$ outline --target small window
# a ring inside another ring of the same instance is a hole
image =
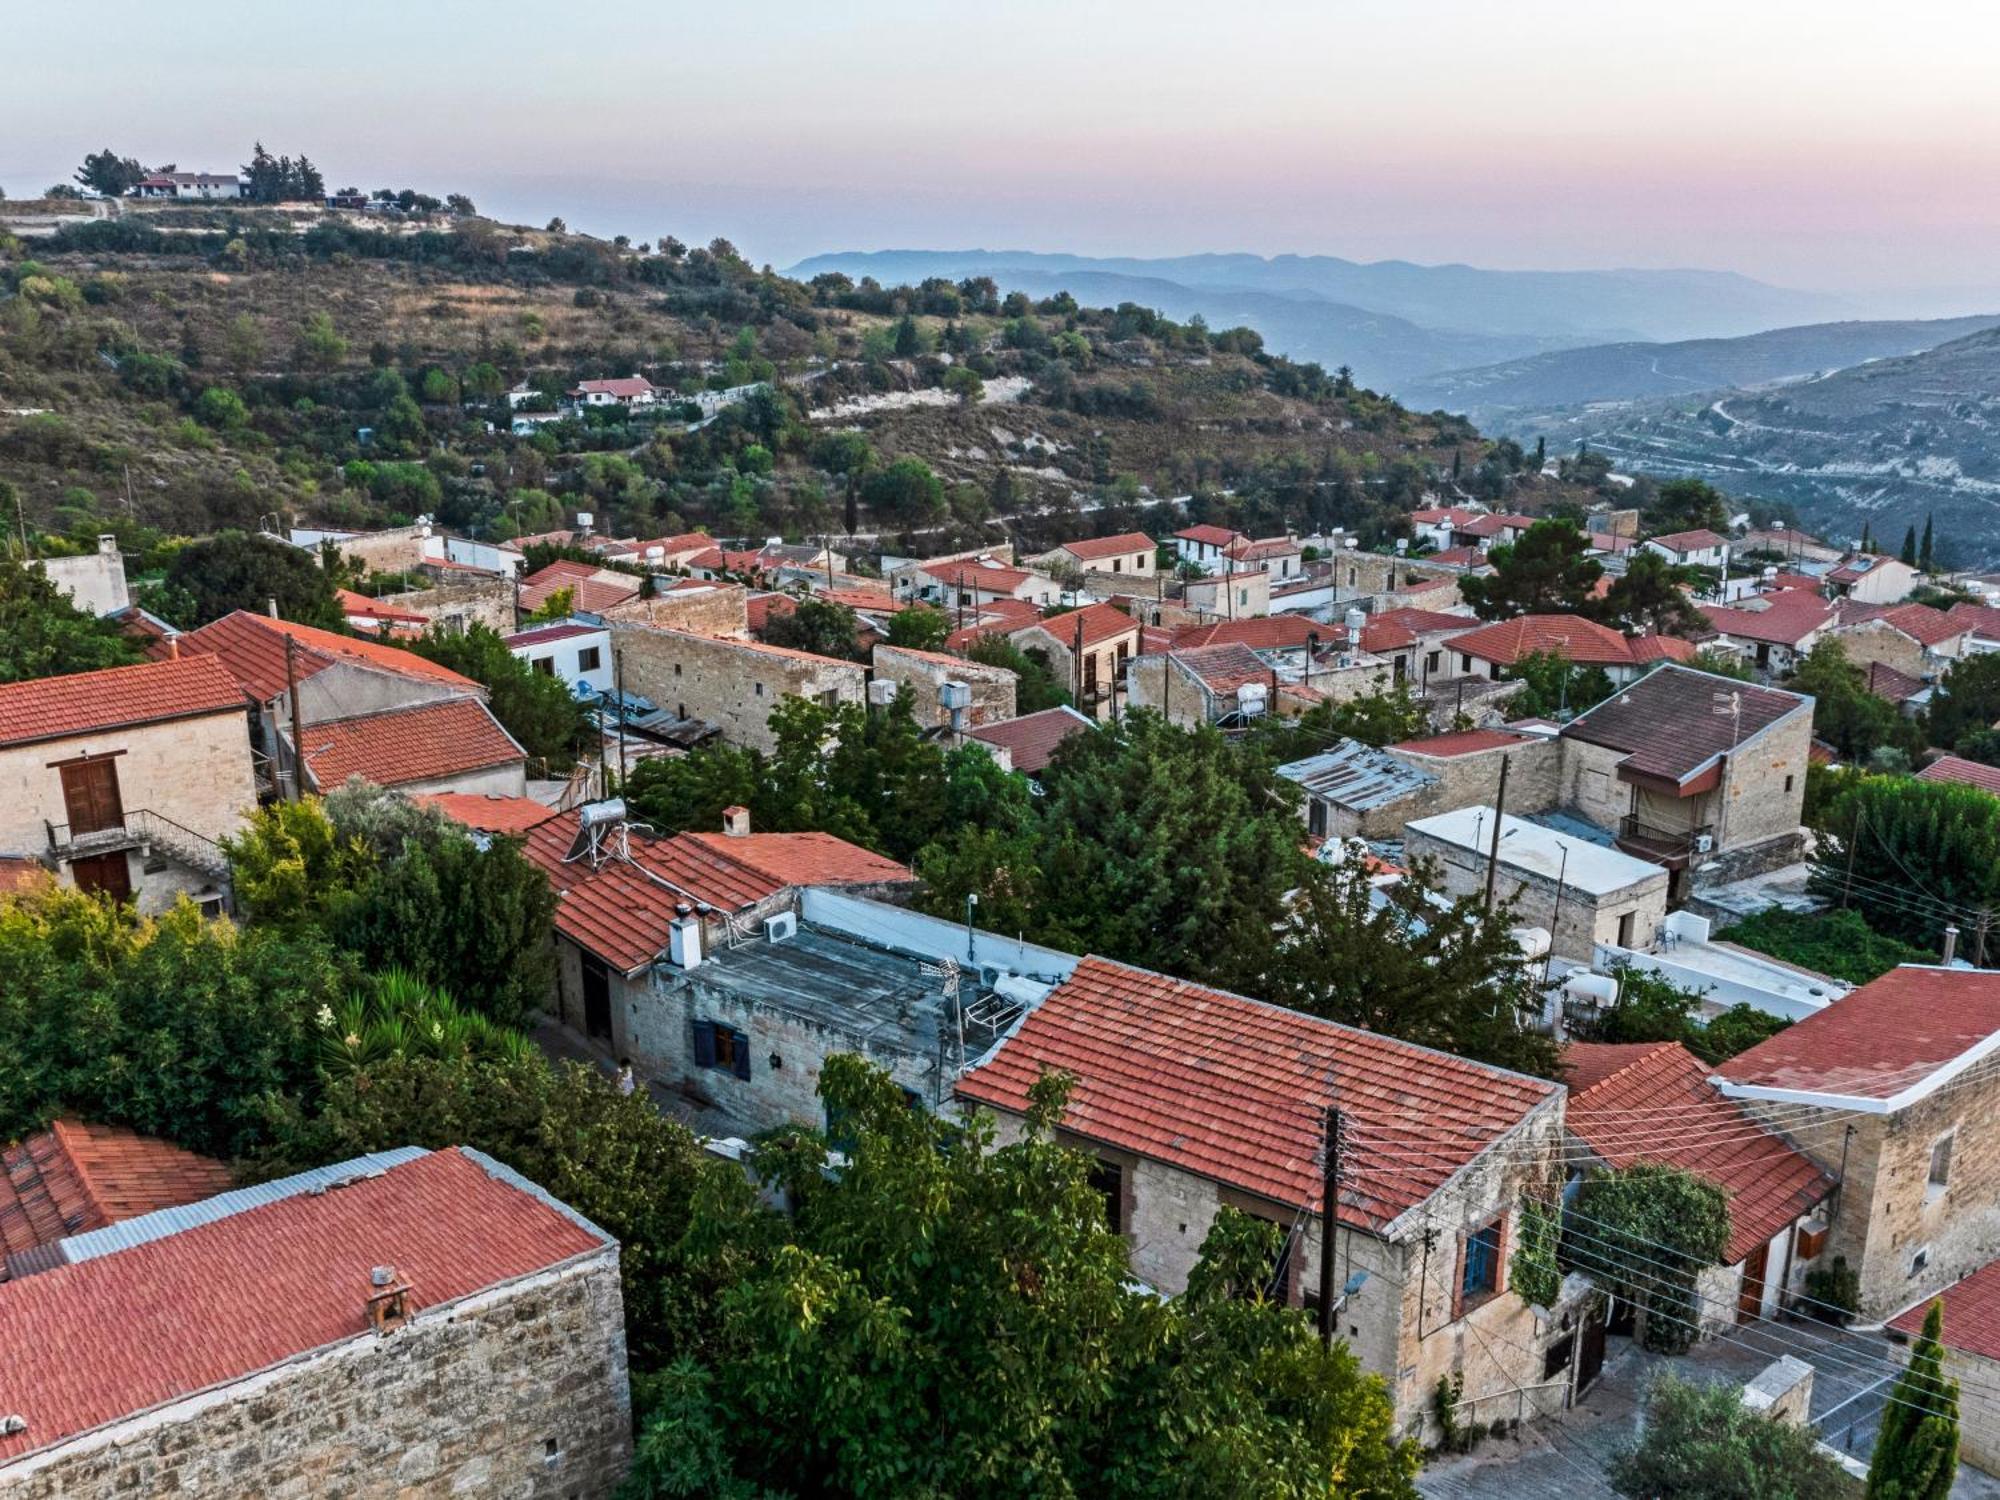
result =
[[[1113,558],[1113,573],[1122,573],[1122,559]]]
[[[754,695],[761,698],[764,694],[764,684],[760,682],[753,683],[754,691]]]
[[[1473,660],[1469,655],[1461,653],[1461,672],[1466,673],[1470,673],[1473,669]]]
[[[1089,1175],[1090,1185],[1103,1197],[1107,1224],[1113,1233],[1123,1233],[1123,1198],[1124,1176],[1122,1168],[1118,1164],[1100,1159],[1094,1162]]]
[[[1497,1219],[1466,1237],[1460,1284],[1461,1307],[1468,1307],[1493,1295],[1499,1290],[1503,1226],[1502,1221]]]
[[[693,1024],[694,1058],[696,1066],[730,1072],[740,1079],[750,1079],[750,1039],[744,1032],[706,1020],[695,1020]]]
[[[679,678],[682,674],[682,664],[677,662],[674,666],[674,675]]]
[[[1784,789],[1787,794],[1791,793],[1794,787],[1794,775],[1788,774],[1785,778]]]
[[[1635,913],[1627,911],[1618,918],[1618,945],[1623,948],[1631,948],[1634,935]]]
[[[593,646],[580,649],[578,654],[577,669],[580,673],[598,670],[601,665],[600,648]]]
[[[535,672],[542,675],[554,677],[555,673],[555,665],[553,657],[545,657],[532,660],[532,667]]]
[[[1942,1193],[1949,1184],[1954,1138],[1953,1134],[1946,1134],[1934,1143],[1931,1151],[1926,1191],[1932,1196]]]
[[[1438,673],[1441,669],[1441,650],[1432,650],[1427,654],[1425,671],[1427,675]]]
[[[1929,1267],[1931,1256],[1930,1246],[1924,1246],[1918,1248],[1913,1254],[1910,1261],[1909,1276],[1914,1277],[1920,1275]]]

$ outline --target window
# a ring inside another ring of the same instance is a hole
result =
[[[1441,650],[1432,650],[1427,654],[1425,671],[1427,675],[1438,673],[1441,669]]]
[[[1635,913],[1627,912],[1619,916],[1618,923],[1618,946],[1630,949],[1634,935]]]
[[[1238,605],[1242,608],[1247,608],[1248,604],[1248,588],[1238,589]]]
[[[1473,660],[1469,655],[1461,653],[1461,672],[1466,673],[1470,673],[1473,669]]]
[[[1503,1220],[1497,1219],[1467,1236],[1464,1244],[1459,1289],[1461,1311],[1495,1294],[1500,1286]]]
[[[1103,1196],[1107,1223],[1112,1232],[1123,1234],[1123,1198],[1124,1176],[1122,1167],[1116,1163],[1099,1159],[1094,1162],[1089,1177],[1090,1186]]]
[[[682,664],[678,662],[674,664],[674,675],[679,678],[682,674]]]
[[[1357,585],[1358,570],[1351,566],[1348,571],[1348,585],[1352,587]]]
[[[531,664],[533,671],[541,675],[553,677],[555,673],[555,665],[553,657],[534,658]]]
[[[1935,1142],[1931,1150],[1927,1182],[1927,1199],[1934,1199],[1945,1191],[1949,1184],[1954,1135],[1949,1132]]]
[[[1113,569],[1114,574],[1122,572],[1122,559],[1113,558]]]
[[[754,692],[754,696],[759,697],[764,696],[764,684],[760,682],[753,683]]]
[[[696,1066],[730,1072],[738,1078],[748,1080],[751,1076],[750,1039],[746,1033],[711,1021],[697,1019],[693,1024],[694,1055]]]
[[[595,671],[601,667],[600,647],[593,646],[579,649],[576,667],[579,673]]]
[[[1794,775],[1788,774],[1785,778],[1784,791],[1789,794],[1793,790],[1794,784]]]
[[[1909,1276],[1914,1277],[1920,1275],[1929,1267],[1931,1253],[1930,1247],[1926,1245],[1918,1248],[1913,1254],[1910,1261]]]

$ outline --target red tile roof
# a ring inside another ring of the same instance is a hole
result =
[[[1345,636],[1344,626],[1327,625],[1296,614],[1282,614],[1184,626],[1173,631],[1172,646],[1176,651],[1214,645],[1237,644],[1261,650],[1303,648],[1314,638],[1324,647]]]
[[[727,914],[750,908],[793,885],[875,885],[907,882],[913,878],[907,867],[825,833],[753,834],[734,838],[718,834],[683,834],[661,839],[630,832],[618,857],[605,858],[594,869],[585,857],[568,858],[577,838],[580,815],[573,810],[543,822],[529,833],[524,852],[549,875],[558,897],[556,929],[625,975],[650,964],[667,946],[675,905],[706,903]]]
[[[1942,1291],[1936,1299],[1926,1298],[1891,1320],[1889,1327],[1914,1337],[1920,1333],[1932,1300],[1943,1301],[1941,1342],[1948,1348],[2000,1361],[2000,1260],[1991,1261]]]
[[[1714,765],[1716,759],[1794,713],[1809,712],[1812,699],[1800,694],[1740,682],[1669,664],[1623,688],[1573,720],[1563,731],[1564,737],[1627,752],[1622,766],[1680,784]]]
[[[1991,766],[1954,755],[1946,754],[1926,765],[1918,774],[1918,779],[1934,782],[1946,782],[1967,785],[2000,796],[2000,767]]]
[[[604,634],[607,627],[579,623],[559,622],[520,630],[503,636],[503,642],[511,649],[552,643],[584,636]]]
[[[537,1197],[499,1179],[458,1150],[444,1149],[321,1193],[301,1192],[119,1250],[0,1284],[0,1380],[8,1411],[26,1419],[23,1431],[0,1438],[0,1463],[336,1344],[368,1336],[366,1305],[372,1267],[392,1264],[409,1286],[414,1311],[433,1309],[603,1249],[609,1243]]]
[[[517,595],[517,607],[526,613],[542,609],[553,596],[566,589],[571,593],[570,608],[589,613],[599,613],[638,596],[641,584],[639,579],[568,560],[557,560],[523,580]]]
[[[415,624],[421,628],[430,625],[429,617],[385,605],[381,601],[345,588],[335,590],[337,600],[345,614],[376,620]]]
[[[754,634],[762,633],[773,617],[784,617],[796,613],[797,601],[790,595],[778,591],[747,595],[745,603],[747,629]]]
[[[1658,661],[1689,662],[1697,656],[1697,649],[1692,643],[1677,637],[1649,634],[1627,637],[1632,661],[1636,664]]]
[[[1226,548],[1239,541],[1246,540],[1242,534],[1229,528],[1208,524],[1197,524],[1178,531],[1174,534],[1176,538],[1211,547]]]
[[[1957,603],[1946,612],[1953,621],[1983,639],[2000,640],[2000,608],[1963,603]]]
[[[307,724],[304,728],[304,764],[311,786],[330,791],[357,775],[384,788],[437,779],[525,761],[525,751],[504,731],[481,699],[457,697],[371,714]]]
[[[1907,603],[1886,608],[1876,617],[1887,622],[1927,647],[1967,634],[1973,627],[1962,618],[1955,618],[1948,612],[1917,603]]]
[[[1422,635],[1465,630],[1476,626],[1479,622],[1472,616],[1406,606],[1377,613],[1372,618],[1380,623],[1392,624],[1418,635]]]
[[[1709,1179],[1729,1194],[1730,1235],[1723,1263],[1736,1264],[1827,1197],[1835,1182],[1812,1161],[1787,1145],[1776,1133],[1762,1129],[1750,1109],[1723,1098],[1709,1080],[1710,1068],[1677,1042],[1629,1044],[1570,1043],[1562,1053],[1571,1091],[1565,1110],[1566,1129],[1608,1165],[1620,1170],[1646,1161],[1681,1168]],[[1651,1126],[1668,1118],[1674,1123],[1669,1132]]]
[[[1453,536],[1468,535],[1480,538],[1500,537],[1509,530],[1524,530],[1534,524],[1534,518],[1517,514],[1483,514],[1474,516],[1462,523],[1453,523]]]
[[[1923,690],[1926,685],[1921,678],[1904,673],[1883,662],[1870,662],[1867,671],[1867,691],[1890,702],[1900,704]]]
[[[557,815],[556,810],[531,798],[473,793],[435,793],[419,795],[413,800],[436,808],[446,816],[467,827],[483,832],[513,835],[521,834]]]
[[[1475,729],[1449,733],[1402,742],[1388,746],[1390,750],[1441,758],[1448,758],[1508,747],[1518,747],[1532,742],[1530,738],[1496,729]]]
[[[1484,563],[1486,555],[1474,546],[1457,546],[1426,555],[1419,560],[1423,562],[1456,567],[1472,567]],[[1419,580],[1410,580],[1405,591],[1414,586]]]
[[[1720,1065],[1721,1078],[1746,1087],[1800,1091],[1886,1102],[1907,1091],[1928,1092],[1940,1071],[1969,1057],[2000,1032],[2000,972],[1903,965]]]
[[[1087,649],[1137,631],[1140,625],[1133,618],[1109,603],[1099,603],[1040,619],[1023,626],[1012,634],[1039,627],[1065,646],[1076,647],[1079,625],[1082,631],[1082,646]]]
[[[46,1131],[26,1138],[0,1152],[0,1281],[8,1275],[5,1259],[73,1235],[162,1209],[198,1201],[229,1189],[234,1183],[226,1164],[122,1127],[59,1118]]]
[[[1063,1123],[1065,1131],[1235,1187],[1286,1207],[1318,1204],[1325,1108],[1337,1103],[1355,1144],[1338,1208],[1339,1222],[1373,1232],[1420,1203],[1559,1092],[1553,1084],[1159,974],[1090,956],[1024,1020],[989,1062],[959,1080],[961,1096],[1015,1114],[1027,1108],[1028,1090],[1045,1070],[1064,1070],[1077,1078]]]
[[[295,671],[301,681],[343,662],[454,687],[473,693],[484,692],[476,682],[408,650],[364,638],[345,636],[313,627],[240,610],[180,637],[184,653],[210,653],[228,669],[242,689],[261,704],[283,695],[287,680],[285,640],[296,641]]]
[[[1094,728],[1094,722],[1073,708],[1061,706],[968,730],[969,737],[1008,749],[1013,770],[1031,775],[1046,768],[1061,743],[1073,735]]]
[[[1446,506],[1419,509],[1411,513],[1411,520],[1417,525],[1430,525],[1447,524],[1456,527],[1486,513],[1466,507]]]
[[[571,394],[606,394],[621,399],[631,399],[655,393],[656,389],[648,379],[635,375],[628,377],[621,377],[580,381]]]
[[[1121,557],[1140,552],[1150,553],[1155,550],[1155,543],[1149,535],[1134,532],[1111,536],[1060,543],[1060,549],[1080,561],[1087,562]]]
[[[1655,536],[1646,539],[1651,543],[1681,554],[1727,546],[1728,539],[1708,529],[1695,529]]]
[[[1577,664],[1629,665],[1633,659],[1627,638],[1606,627],[1575,614],[1518,615],[1448,639],[1445,644],[1452,650],[1503,666],[1512,666],[1523,657],[1537,652],[1558,654]]]
[[[714,537],[700,531],[671,536],[646,539],[631,539],[607,544],[600,550],[603,556],[625,560],[645,561],[652,549],[659,549],[658,561],[670,563],[701,552],[716,545]]]
[[[1227,548],[1227,555],[1237,562],[1255,561],[1301,554],[1302,544],[1285,537],[1240,540]]]
[[[967,592],[991,592],[1009,596],[1034,576],[1028,571],[997,564],[982,564],[970,560],[958,559],[947,562],[922,565],[921,571],[936,582]]]
[[[212,658],[193,654],[178,659],[0,684],[0,745],[23,745],[122,728],[225,712],[244,713],[248,705],[234,678]]]
[[[1801,588],[1763,596],[1770,601],[1769,607],[1761,610],[1731,607],[1703,606],[1703,612],[1718,633],[1740,639],[1795,647],[1833,621],[1835,616],[1832,606],[1815,594]]]

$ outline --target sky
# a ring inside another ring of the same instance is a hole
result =
[[[1970,311],[2000,283],[2000,6],[1992,3],[1594,0],[1237,1],[989,0],[980,5],[902,0],[747,0],[590,7],[501,0],[262,0],[252,3],[91,2],[20,7],[5,27],[12,64],[0,100],[0,185],[17,197],[67,178],[84,152],[109,145],[148,164],[224,170],[247,160],[252,139],[319,163],[330,185],[464,192],[496,217],[645,239],[729,237],[752,260],[782,267],[821,250],[978,247],[1135,255],[1251,250],[1547,269],[1702,266],[1929,312]]]

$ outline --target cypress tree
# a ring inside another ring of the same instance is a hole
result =
[[[1947,1500],[1955,1482],[1959,1444],[1958,1383],[1943,1376],[1941,1342],[1942,1302],[1932,1301],[1921,1334],[1883,1412],[1866,1483],[1865,1500]]]
[[[1873,546],[1869,524],[1865,521],[1859,545],[1859,551],[1864,554],[1872,552]]]
[[[1918,561],[1918,541],[1916,529],[1912,524],[1907,530],[1900,554],[1900,560],[1908,566],[1915,567]]]
[[[1928,572],[1934,571],[1935,559],[1934,548],[1933,515],[1927,512],[1926,522],[1922,535],[1919,556],[1920,560],[1919,564],[1923,571]]]

